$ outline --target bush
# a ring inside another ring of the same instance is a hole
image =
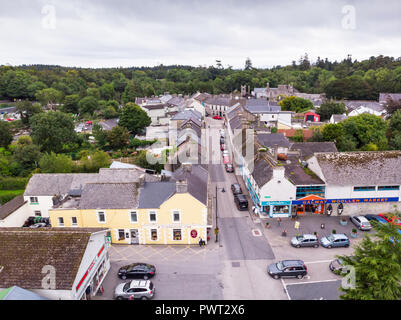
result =
[[[23,178],[7,177],[4,177],[0,178],[0,190],[24,190],[28,181],[28,178]]]

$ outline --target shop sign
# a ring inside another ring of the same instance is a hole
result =
[[[262,204],[262,206],[277,205],[290,205],[291,203],[291,201],[263,201]]]
[[[95,258],[90,265],[84,275],[81,279],[77,286],[76,287],[76,291],[78,291],[81,286],[83,282],[86,278],[92,269],[98,259],[98,258],[104,249],[104,246],[102,246],[102,247],[98,253],[95,257]]]
[[[390,197],[388,198],[367,198],[335,199],[313,200],[296,200],[292,201],[293,206],[294,205],[307,205],[312,204],[310,205],[337,203],[367,203],[388,202],[398,202],[400,198],[396,197]]]
[[[192,238],[196,238],[197,236],[197,231],[195,230],[191,230],[191,232],[190,233]]]

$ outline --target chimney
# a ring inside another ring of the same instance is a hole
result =
[[[178,180],[180,181],[176,181],[176,192],[179,193],[187,193],[188,191],[188,185],[186,180]]]
[[[142,174],[139,178],[139,188],[144,188],[145,182],[145,174]]]
[[[278,145],[276,144],[274,144],[274,157],[276,161],[278,158]]]
[[[282,166],[278,166],[280,167],[274,167],[273,170],[273,179],[278,180],[279,183],[281,183],[281,180],[284,179],[285,173],[285,168]]]

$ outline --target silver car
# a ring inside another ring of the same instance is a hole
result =
[[[372,229],[372,226],[368,220],[363,216],[351,216],[350,218],[351,222],[357,226],[360,230],[364,231],[368,231]]]
[[[132,281],[124,283],[119,284],[115,289],[114,298],[118,300],[130,299],[140,299],[145,300],[150,299],[154,296],[155,288],[153,282],[149,280],[132,280]]]
[[[291,242],[291,245],[297,248],[304,247],[312,247],[316,248],[319,247],[319,243],[318,239],[315,235],[309,234],[303,234],[305,235],[300,235],[292,238],[290,244]]]

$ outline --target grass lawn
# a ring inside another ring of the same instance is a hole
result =
[[[23,194],[25,190],[0,190],[0,200],[1,204],[3,204],[11,200],[17,196]]]

